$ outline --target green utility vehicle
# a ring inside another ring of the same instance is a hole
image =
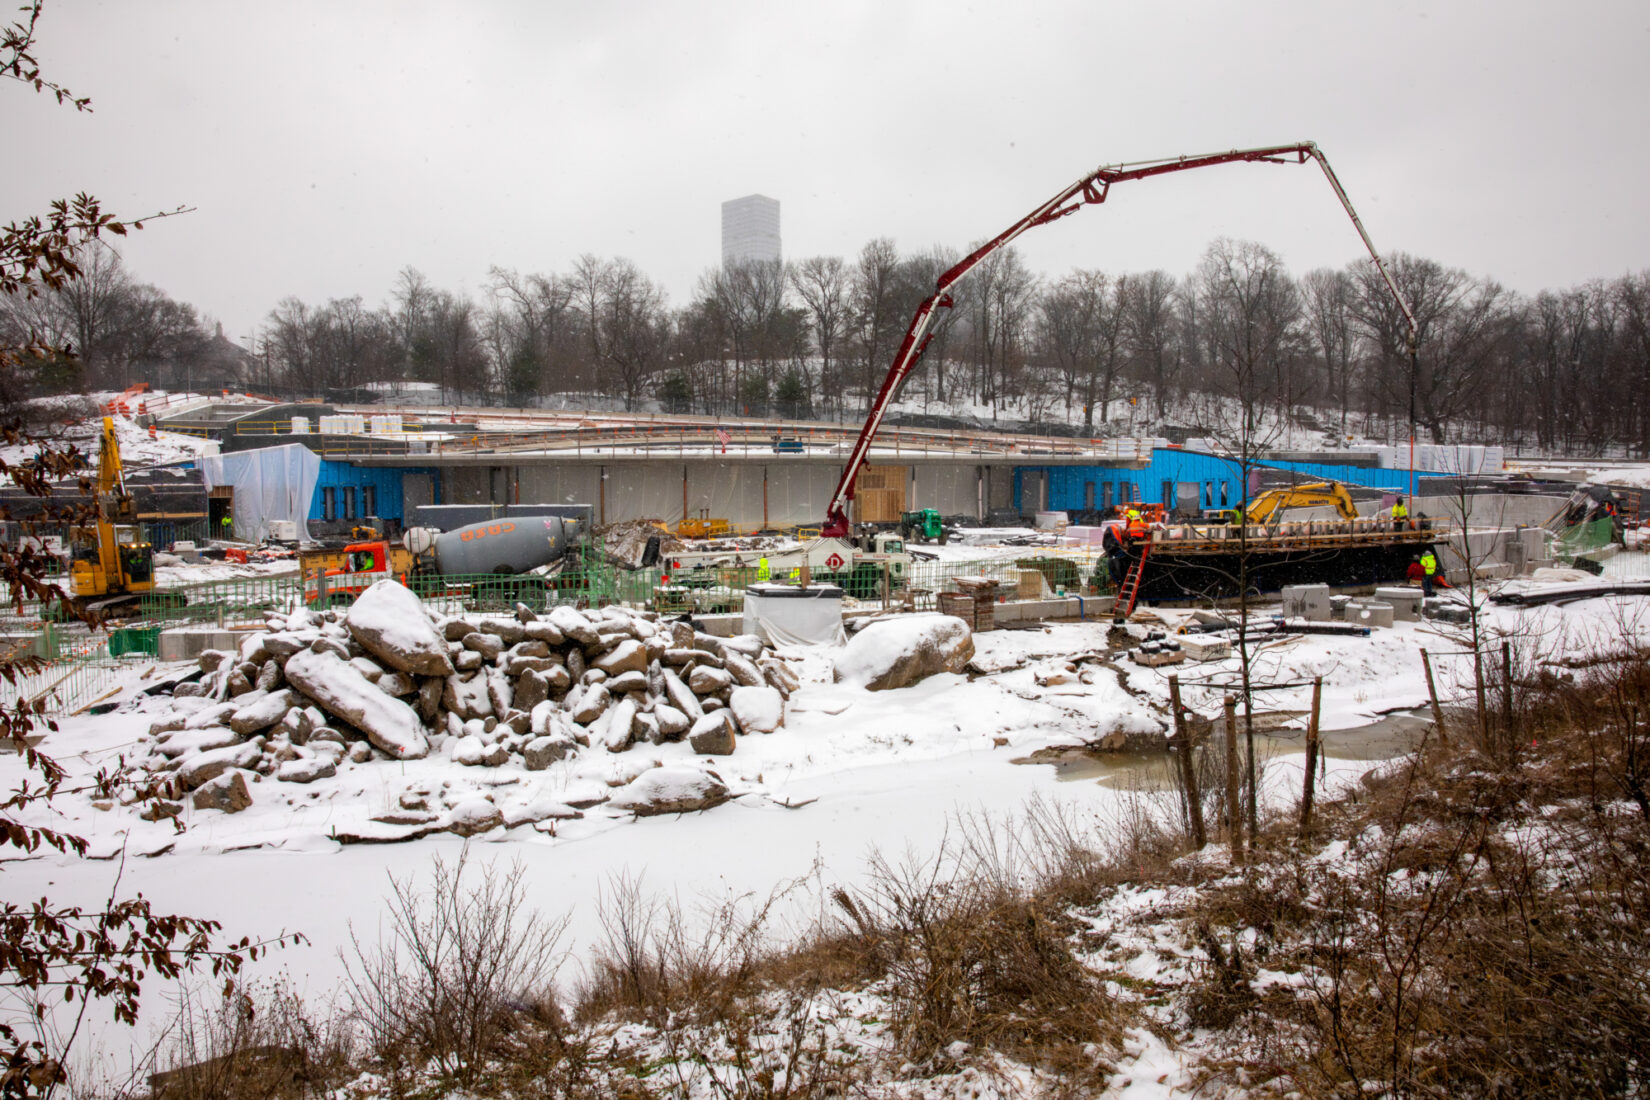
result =
[[[952,531],[944,525],[940,514],[935,508],[901,513],[899,528],[902,538],[907,542],[947,544]]]

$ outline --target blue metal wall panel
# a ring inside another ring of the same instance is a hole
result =
[[[434,473],[430,468],[397,468],[356,466],[346,462],[323,459],[315,493],[312,498],[309,519],[323,519],[323,488],[355,489],[357,504],[356,515],[362,515],[360,489],[369,486],[374,487],[376,499],[374,514],[385,520],[404,520],[402,477],[407,473]]]
[[[1400,469],[1289,461],[1268,461],[1266,465],[1274,468],[1291,470],[1310,475],[1313,479],[1336,480],[1351,485],[1357,485],[1392,492],[1408,491],[1412,471]],[[1426,478],[1444,477],[1451,475],[1430,471],[1414,471],[1417,483]]]
[[[1241,464],[1228,458],[1174,448],[1156,449],[1146,469],[1101,465],[1086,466],[1016,467],[1014,479],[1014,506],[1022,511],[1022,471],[1037,470],[1043,472],[1049,483],[1049,510],[1072,512],[1104,507],[1106,484],[1112,485],[1113,503],[1122,502],[1126,485],[1130,499],[1174,505],[1174,498],[1164,499],[1164,483],[1197,483],[1205,509],[1235,505],[1242,495]],[[1392,492],[1406,491],[1411,483],[1409,470],[1279,460],[1256,464],[1268,468],[1295,471],[1312,480],[1330,480]],[[1416,471],[1416,480],[1447,475]],[[1087,486],[1094,485],[1092,499]]]

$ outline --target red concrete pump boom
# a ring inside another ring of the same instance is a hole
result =
[[[1323,153],[1313,141],[1296,144],[1104,166],[1071,184],[939,276],[934,293],[919,305],[858,437],[839,482],[831,498],[821,530],[822,537],[845,538],[851,534],[847,508],[854,496],[856,479],[867,459],[870,446],[898,389],[928,348],[936,310],[954,305],[948,289],[990,255],[1028,230],[1072,214],[1086,205],[1104,203],[1113,184],[1197,168],[1237,162],[1306,163],[1309,158],[1318,164],[1354,225],[1406,320],[1410,357],[1415,355],[1416,324],[1412,313]]]

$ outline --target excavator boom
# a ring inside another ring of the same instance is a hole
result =
[[[857,478],[867,459],[872,442],[901,384],[918,363],[932,340],[937,311],[954,306],[948,290],[989,256],[1030,229],[1053,222],[1089,205],[1105,202],[1112,184],[1227,163],[1317,163],[1354,225],[1406,321],[1411,354],[1415,344],[1416,324],[1412,313],[1323,153],[1313,141],[1294,144],[1103,166],[1066,187],[974,251],[939,277],[933,294],[921,302],[916,311],[862,427],[826,511],[820,536],[843,539],[851,535],[847,508],[855,493]]]
[[[77,554],[71,566],[71,578],[75,597],[86,607],[97,610],[127,602],[154,588],[152,546],[142,542],[120,543],[115,519],[130,519],[133,513],[132,502],[126,486],[113,417],[104,417],[102,423],[101,443],[94,489],[97,511],[94,523],[95,545],[90,555]]]
[[[1308,482],[1291,487],[1268,490],[1256,495],[1249,503],[1245,515],[1250,524],[1267,524],[1289,508],[1333,506],[1342,519],[1358,519],[1357,508],[1346,488],[1338,482]]]

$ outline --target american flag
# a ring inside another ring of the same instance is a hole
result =
[[[715,429],[715,434],[724,451],[731,438],[729,433],[723,428],[719,426]]]

